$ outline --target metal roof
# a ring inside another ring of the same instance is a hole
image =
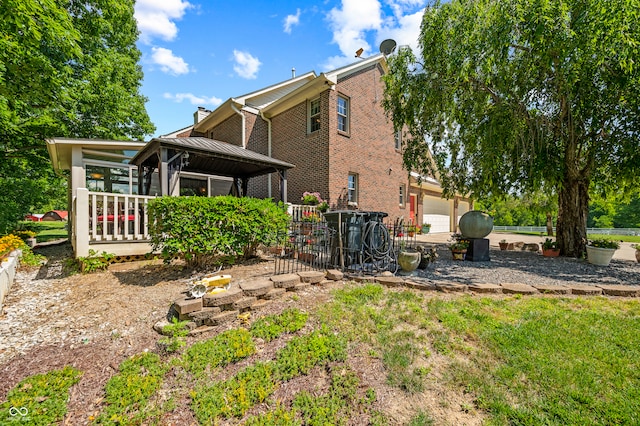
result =
[[[185,138],[153,138],[130,162],[137,165],[143,164],[154,165],[158,160],[152,155],[162,148],[172,149],[176,151],[185,151],[189,153],[189,164],[182,169],[186,171],[233,177],[252,177],[266,174],[295,167],[294,165],[232,144],[202,137],[189,137]]]

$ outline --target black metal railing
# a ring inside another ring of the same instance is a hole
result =
[[[275,257],[275,274],[293,273],[306,270],[322,270],[330,268],[330,246],[333,234],[333,230],[328,227],[326,221],[315,222],[293,221],[289,226],[287,233],[278,239],[283,243],[276,247],[271,249]]]

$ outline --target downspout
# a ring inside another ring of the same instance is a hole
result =
[[[263,120],[267,122],[268,126],[268,154],[267,152],[268,157],[272,157],[272,124],[271,119],[265,117],[263,110],[260,110],[260,115]],[[272,198],[272,177],[270,172],[267,176],[268,182],[268,198]]]
[[[239,110],[237,108],[233,103],[231,103],[231,107],[233,111],[239,115],[240,115],[242,122],[242,132],[241,130],[242,136],[242,147],[246,149],[246,144],[247,146],[246,139],[246,123],[244,114]]]

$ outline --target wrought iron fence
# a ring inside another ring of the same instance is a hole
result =
[[[292,221],[287,231],[286,235],[281,236],[278,240],[284,243],[271,249],[275,257],[275,273],[279,274],[292,273],[307,270],[322,270],[330,268],[330,246],[333,234],[333,230],[328,227],[326,221],[314,222]]]

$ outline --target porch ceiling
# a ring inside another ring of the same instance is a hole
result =
[[[253,177],[288,169],[296,167],[292,164],[227,143],[202,137],[190,137],[186,138],[154,138],[130,161],[135,165],[157,165],[157,158],[155,154],[164,148],[176,151],[185,151],[189,153],[188,164],[181,169],[185,171],[232,177]]]

